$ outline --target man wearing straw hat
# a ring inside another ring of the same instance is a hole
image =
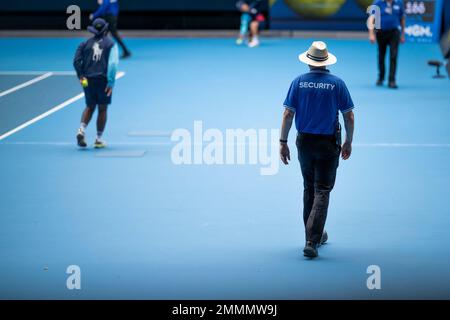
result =
[[[287,165],[290,160],[290,151],[288,145],[288,134],[295,116],[296,128],[298,132],[296,142],[299,160],[304,181],[303,217],[306,233],[306,244],[303,252],[306,257],[313,258],[318,257],[318,247],[327,241],[328,236],[324,229],[328,209],[330,193],[334,186],[339,160],[339,156],[342,151],[342,159],[347,160],[351,156],[354,125],[353,103],[349,92],[343,80],[331,74],[325,67],[337,62],[336,56],[328,52],[326,44],[320,41],[315,41],[307,51],[299,55],[299,61],[309,65],[310,71],[298,77],[292,82],[285,101],[280,141],[280,156],[283,163]],[[341,146],[341,133],[339,121],[339,110],[343,115],[346,133],[345,141]]]

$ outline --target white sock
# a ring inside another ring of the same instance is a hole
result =
[[[85,130],[87,126],[88,125],[82,122],[80,126],[80,129],[79,129],[83,134]]]
[[[97,138],[95,139],[100,140],[101,140],[103,132],[97,132]]]

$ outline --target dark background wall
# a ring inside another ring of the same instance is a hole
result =
[[[119,0],[121,10],[120,27],[126,29],[235,29],[239,21],[239,14],[235,6],[236,0]],[[82,9],[83,25],[87,25],[89,13],[94,12],[98,5],[96,0],[0,0],[0,29],[65,29],[67,16],[66,9],[71,4],[77,5]],[[269,14],[267,6],[265,12]]]
[[[240,15],[235,6],[236,0],[119,0],[121,10],[120,25],[121,29],[236,29],[239,22]],[[88,24],[88,15],[97,9],[97,0],[0,0],[0,29],[65,29],[67,16],[66,9],[69,5],[76,4],[82,9],[83,27]],[[289,7],[289,3],[300,2],[302,0],[267,0],[265,11],[267,17],[269,17],[269,1],[272,6],[270,9],[271,23],[264,26],[279,29],[336,30],[365,30],[365,8],[373,0],[331,0],[341,4],[340,10],[321,16],[316,16],[309,14],[296,13]],[[450,0],[444,0],[443,32],[450,27]]]
[[[125,11],[141,10],[145,10],[149,11],[154,10],[165,10],[170,11],[174,10],[191,11],[195,11],[216,10],[220,11],[225,10],[235,10],[235,6],[236,0],[119,0],[120,8]],[[10,11],[19,11],[23,10],[34,11],[63,11],[70,5],[75,4],[81,7],[82,9],[93,10],[97,7],[97,0],[0,0],[0,9]]]

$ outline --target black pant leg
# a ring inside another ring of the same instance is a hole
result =
[[[389,80],[391,82],[395,82],[396,76],[397,63],[398,51],[400,39],[400,33],[398,30],[394,30],[396,31],[393,31],[392,35],[389,40],[390,54]]]
[[[305,229],[313,206],[314,200],[314,159],[312,155],[311,145],[300,136],[298,136],[296,143],[298,151],[298,157],[304,182],[303,183],[304,188],[303,193],[303,218]]]
[[[125,45],[118,32],[117,28],[118,18],[115,16],[109,15],[105,17],[105,19],[109,25],[109,32],[110,30],[112,36],[121,48],[124,54],[130,53],[129,52],[129,51]]]
[[[323,232],[327,216],[328,210],[330,193],[334,187],[339,160],[339,149],[335,142],[328,139],[317,143],[317,157],[314,166],[314,200],[313,204],[306,227],[307,240],[312,242],[319,243]]]
[[[377,44],[378,50],[378,68],[379,74],[378,79],[380,80],[384,80],[385,74],[385,58],[387,46],[386,35],[385,31],[379,30],[376,33]]]

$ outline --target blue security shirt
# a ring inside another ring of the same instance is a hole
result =
[[[323,134],[330,135],[335,133],[338,119],[338,111],[345,113],[353,109],[354,105],[349,92],[343,80],[334,75],[330,74],[329,70],[318,69],[314,69],[309,72],[298,77],[292,82],[285,101],[284,106],[295,113],[295,122],[298,133]]]
[[[373,5],[379,6],[381,15],[380,18],[381,26],[381,30],[388,30],[399,29],[401,25],[401,20],[405,15],[403,2],[400,0],[392,0],[391,4],[385,0],[374,0]]]
[[[104,17],[110,15],[114,16],[118,16],[119,12],[119,9],[118,0],[103,0],[102,4],[100,6],[97,10],[93,15],[93,19],[95,19],[99,17]]]

